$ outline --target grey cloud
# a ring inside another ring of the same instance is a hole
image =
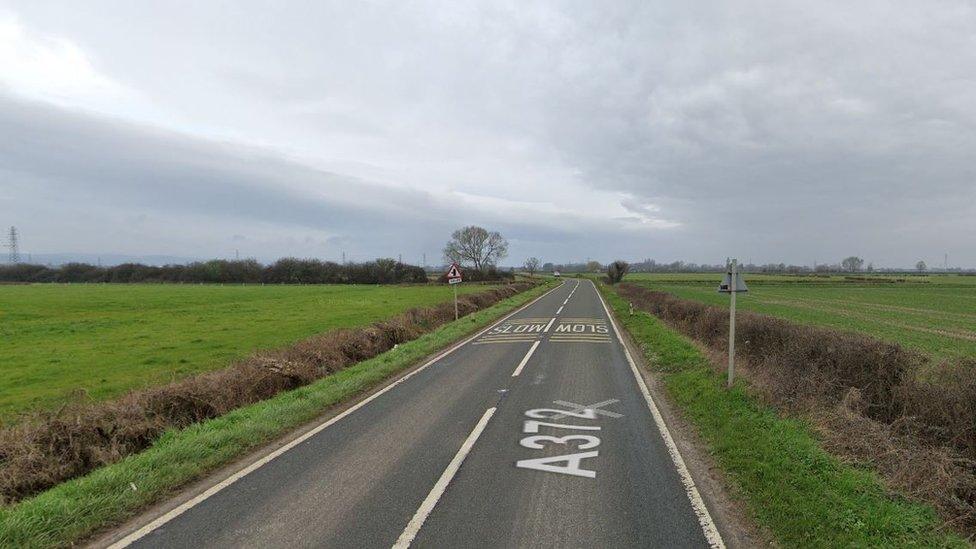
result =
[[[0,126],[10,130],[0,135],[0,153],[5,192],[14,193],[9,207],[0,207],[0,216],[20,225],[25,238],[46,234],[46,244],[91,251],[99,249],[133,254],[144,253],[157,242],[121,245],[117,235],[137,229],[161,241],[185,227],[200,235],[199,243],[183,243],[178,250],[185,255],[204,257],[224,250],[213,250],[222,243],[253,246],[248,252],[267,260],[286,253],[338,257],[343,250],[356,259],[403,254],[414,262],[425,252],[432,263],[440,260],[439,250],[452,229],[469,222],[500,227],[513,242],[538,242],[553,250],[569,249],[576,240],[605,237],[600,230],[590,233],[570,216],[550,216],[555,226],[543,226],[520,220],[503,221],[493,213],[454,207],[421,190],[385,186],[342,175],[320,171],[252,149],[196,139],[183,135],[70,112],[57,108],[6,98],[0,100]],[[272,243],[283,248],[259,250],[261,240],[249,235],[255,226],[271,226]],[[226,231],[227,237],[215,236],[214,231]]]
[[[239,225],[269,223],[300,244],[310,236],[314,253],[339,246],[388,255],[402,248],[435,255],[448,228],[468,221],[498,226],[513,240],[513,262],[529,254],[557,260],[646,256],[716,262],[732,253],[758,261],[813,262],[859,253],[878,264],[908,265],[949,252],[959,263],[976,264],[970,235],[976,234],[976,104],[971,93],[976,57],[971,41],[976,11],[968,1],[930,2],[705,2],[319,3],[305,6],[246,3],[234,10],[199,4],[190,18],[163,4],[104,3],[126,26],[62,2],[29,2],[15,8],[25,24],[75,41],[105,74],[151,98],[184,135],[9,102],[2,114],[3,169],[18,173],[1,193],[0,210],[44,200],[140,209],[158,226],[166,212],[179,212],[190,226],[220,217],[220,230],[262,241]],[[445,190],[556,206],[538,213],[462,206],[444,200]],[[269,148],[233,145],[237,136]],[[225,137],[225,145],[186,136]],[[648,221],[677,223],[666,230]]]

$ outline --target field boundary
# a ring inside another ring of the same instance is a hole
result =
[[[801,323],[861,334],[899,344],[926,354],[937,361],[976,357],[976,316],[969,304],[976,296],[970,295],[976,287],[972,282],[935,282],[930,286],[880,285],[853,287],[842,283],[770,285],[764,281],[764,275],[754,275],[747,283],[755,288],[737,306],[744,312],[754,312]],[[665,278],[657,275],[637,274],[626,281],[652,290],[667,292],[681,298],[727,309],[729,301],[713,290],[720,280],[717,274],[712,283],[690,283],[686,280]]]
[[[620,321],[658,375],[669,398],[694,427],[733,486],[737,495],[741,494],[755,520],[785,546],[916,546],[967,547],[968,543],[944,529],[931,507],[892,496],[883,486],[877,475],[842,463],[825,452],[817,443],[806,423],[781,416],[750,393],[742,380],[730,391],[724,389],[723,377],[714,371],[707,358],[686,336],[681,335],[649,313],[637,310],[633,316],[627,315],[628,303],[613,290],[600,286]]]
[[[359,363],[309,384],[203,422],[193,424],[183,429],[169,431],[152,446],[117,463],[97,469],[84,476],[67,481],[31,498],[0,510],[0,544],[27,547],[60,546],[74,544],[108,527],[119,524],[161,500],[174,494],[191,482],[217,470],[292,430],[321,418],[324,411],[342,414],[342,408],[333,408],[352,398],[391,386],[395,376],[478,330],[553,290],[549,285],[540,285],[400,345],[395,349]]]

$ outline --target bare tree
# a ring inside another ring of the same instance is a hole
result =
[[[611,284],[615,284],[621,281],[629,269],[629,265],[627,262],[620,260],[616,260],[608,265],[607,270],[607,275]]]
[[[535,257],[530,257],[525,261],[524,266],[524,270],[530,274],[530,275],[534,275],[539,269],[540,264],[540,260]]]
[[[917,270],[921,273],[927,270],[927,266],[925,262],[921,260],[917,262],[915,266]]]
[[[602,269],[602,265],[598,261],[592,260],[586,263],[586,270],[589,272],[599,273]]]
[[[453,232],[452,237],[443,250],[444,256],[448,261],[471,265],[477,270],[481,271],[491,265],[495,265],[501,259],[507,256],[508,243],[497,231],[490,232],[479,226],[467,226]]]
[[[844,259],[841,264],[844,270],[850,272],[855,272],[859,271],[864,263],[863,259],[856,256],[851,256]]]

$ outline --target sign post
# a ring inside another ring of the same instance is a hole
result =
[[[457,263],[452,263],[452,264],[445,276],[448,280],[448,283],[453,286],[454,294],[455,321],[459,318],[458,312],[457,289],[457,284],[462,283],[462,275]]]
[[[731,389],[734,379],[735,330],[736,294],[740,292],[747,292],[748,290],[741,276],[737,271],[737,259],[733,259],[727,265],[728,270],[723,281],[720,285],[718,291],[721,293],[730,293],[730,311],[729,334],[729,341],[728,346],[729,350],[728,363],[727,387]]]

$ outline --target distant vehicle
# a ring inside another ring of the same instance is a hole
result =
[[[561,273],[558,271],[553,271],[553,276],[556,277],[561,277]]]

